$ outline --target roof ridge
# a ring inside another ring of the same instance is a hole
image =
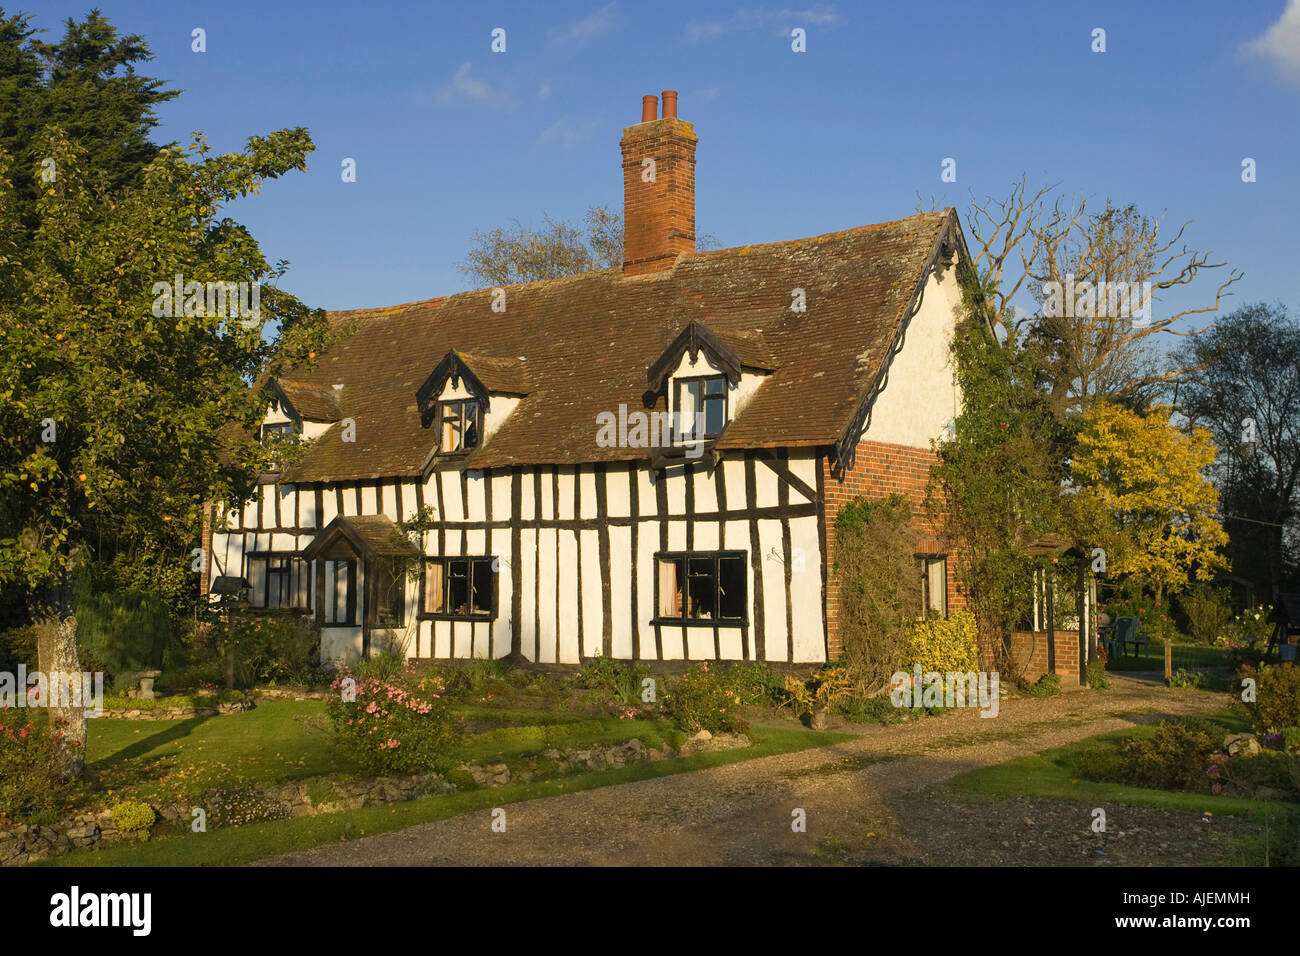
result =
[[[387,306],[345,310],[327,310],[327,317],[331,319],[366,318],[377,318],[394,315],[421,308],[439,308],[455,299],[496,289],[518,290],[558,283],[568,283],[586,280],[611,272],[621,272],[621,267],[607,267],[576,274],[497,286],[485,286],[421,300]],[[630,277],[636,279],[671,274],[680,263],[730,253],[746,253],[770,248],[847,237],[896,226],[911,221],[946,216],[955,210],[953,206],[878,223],[873,223],[799,238],[748,244],[713,250],[698,250],[693,253],[679,253],[672,267],[662,272]]]

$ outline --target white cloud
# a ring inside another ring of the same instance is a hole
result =
[[[779,35],[785,35],[792,27],[823,26],[837,22],[841,19],[833,5],[819,5],[803,10],[757,8],[753,9],[740,9],[728,19],[716,21],[690,21],[686,27],[686,39],[691,43],[739,32],[746,32],[776,25],[779,29]]]
[[[548,42],[557,47],[586,42],[615,28],[618,17],[618,8],[616,3],[610,3],[584,19],[548,30],[547,37]]]
[[[706,102],[714,100],[717,96],[720,90],[716,87],[711,87],[692,92],[691,97],[691,101]]]
[[[459,67],[449,83],[440,88],[436,94],[436,100],[440,103],[468,102],[495,108],[512,106],[509,96],[499,89],[493,89],[489,83],[471,75],[471,62],[465,62]]]
[[[544,100],[551,94],[551,87],[549,83],[545,83],[538,89],[538,98]]]
[[[554,143],[558,143],[567,149],[579,143],[592,137],[598,125],[596,121],[584,123],[575,123],[566,117],[544,130],[539,139],[539,146],[545,146]]]
[[[1290,0],[1279,19],[1259,38],[1245,45],[1246,51],[1250,54],[1273,61],[1280,74],[1293,82],[1300,83],[1300,0]]]

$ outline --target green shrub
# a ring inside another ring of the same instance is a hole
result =
[[[909,666],[901,669],[910,671],[917,663],[921,664],[923,672],[970,672],[976,670],[978,658],[975,617],[969,610],[954,611],[948,618],[933,618],[924,622],[913,623],[907,628],[908,638],[907,662]]]
[[[1185,687],[1204,688],[1209,684],[1209,676],[1202,672],[1188,670],[1184,668],[1180,668],[1171,674],[1167,684],[1171,687]]]
[[[1197,718],[1183,718],[1159,722],[1150,737],[1129,739],[1123,742],[1120,752],[1124,768],[1124,781],[1133,785],[1160,789],[1205,792],[1212,781],[1207,772],[1219,747],[1220,734],[1217,728]]]
[[[1300,724],[1300,666],[1292,665],[1261,665],[1257,667],[1245,666],[1238,672],[1241,678],[1252,678],[1255,682],[1255,701],[1245,703],[1254,730],[1258,733],[1277,732]]]
[[[622,704],[629,707],[639,707],[642,703],[643,680],[650,675],[650,668],[643,663],[624,662],[602,657],[588,659],[579,673],[579,682],[583,687],[601,694],[606,701]]]
[[[1258,787],[1268,787],[1286,794],[1291,799],[1295,799],[1300,782],[1300,758],[1279,751],[1265,750],[1253,755],[1239,754],[1235,756],[1215,754],[1206,775],[1212,780],[1211,792],[1232,796],[1253,797]]]
[[[411,667],[407,667],[387,680],[365,675],[361,667],[356,675],[342,668],[331,686],[335,693],[328,698],[326,708],[338,741],[370,773],[414,773],[432,769],[443,770],[450,764],[459,733],[447,707],[446,681],[436,673],[418,677]]]
[[[232,624],[220,623],[215,626],[213,638],[222,655],[233,645],[235,653],[236,686],[249,687],[259,684],[308,684],[323,683],[327,675],[319,660],[319,633],[297,615],[267,615],[240,618]],[[224,655],[216,659],[224,679]]]
[[[1105,670],[1107,659],[1105,647],[1098,645],[1096,656],[1088,662],[1086,669],[1086,676],[1089,687],[1093,689],[1106,689],[1110,686]]]
[[[1053,673],[1046,673],[1039,678],[1037,682],[1022,687],[1023,692],[1035,697],[1047,697],[1052,696],[1060,692],[1060,677]]]
[[[743,703],[758,706],[777,706],[783,704],[787,698],[784,687],[784,678],[764,662],[733,662],[726,665],[722,678],[729,687],[740,695]]]
[[[688,732],[708,731],[712,733],[743,733],[749,728],[743,717],[740,697],[707,661],[688,670],[669,685],[664,702],[666,710],[677,727]]]
[[[29,671],[37,670],[37,653],[35,628],[31,626],[24,626],[0,630],[0,672],[16,673],[19,664],[25,665]]]
[[[0,816],[21,819],[53,808],[64,785],[64,779],[59,772],[58,736],[62,733],[61,729],[50,732],[48,716],[43,710],[35,711],[6,707],[0,710]]]
[[[91,592],[88,577],[78,579],[75,597],[79,647],[105,672],[107,680],[114,690],[124,691],[138,682],[132,675],[160,664],[171,635],[171,622],[163,595],[141,591]]]
[[[839,581],[839,620],[843,643],[843,663],[851,674],[856,694],[870,696],[884,688],[895,671],[908,669],[909,625],[921,607],[922,583],[914,565],[917,535],[912,523],[911,507],[903,496],[896,494],[882,500],[855,499],[842,507],[835,519],[835,562],[832,571]]]
[[[155,811],[149,804],[136,801],[124,801],[112,807],[111,812],[114,822],[118,829],[124,833],[136,835],[141,839],[147,840],[150,831],[157,819]]]
[[[1212,644],[1233,620],[1227,588],[1216,588],[1204,582],[1191,587],[1177,598],[1179,607],[1187,621],[1190,633],[1194,640],[1205,645]]]

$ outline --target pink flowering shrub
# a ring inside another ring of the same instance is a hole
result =
[[[447,707],[447,684],[441,676],[431,674],[419,678],[409,666],[390,677],[357,676],[348,669],[341,669],[331,685],[333,693],[326,705],[337,740],[371,773],[414,773],[448,767],[458,739],[458,731]]]
[[[57,725],[51,733],[48,714],[44,710],[4,708],[0,709],[0,817],[21,820],[33,814],[53,807],[62,788],[62,779],[58,772],[58,745],[63,733],[62,727]]]
[[[740,694],[730,686],[729,682],[716,666],[711,669],[708,662],[691,668],[669,684],[665,702],[665,708],[677,726],[688,733],[706,730],[712,733],[743,733],[749,728],[742,712],[743,705]]]

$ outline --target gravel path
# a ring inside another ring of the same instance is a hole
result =
[[[1114,674],[1108,691],[1073,690],[1047,699],[1003,699],[997,719],[980,718],[977,710],[958,710],[893,726],[831,727],[859,735],[839,744],[687,773],[506,805],[506,832],[493,832],[487,811],[270,858],[256,865],[382,866],[387,865],[766,865],[836,863],[873,864],[1043,864],[1192,862],[1246,831],[1247,821],[1157,810],[1111,807],[1106,835],[1091,833],[1089,808],[1047,800],[974,800],[943,786],[953,775],[1161,717],[1222,709],[1226,696],[1189,689],[1169,689],[1141,675]],[[806,815],[806,832],[791,829],[796,809]]]

